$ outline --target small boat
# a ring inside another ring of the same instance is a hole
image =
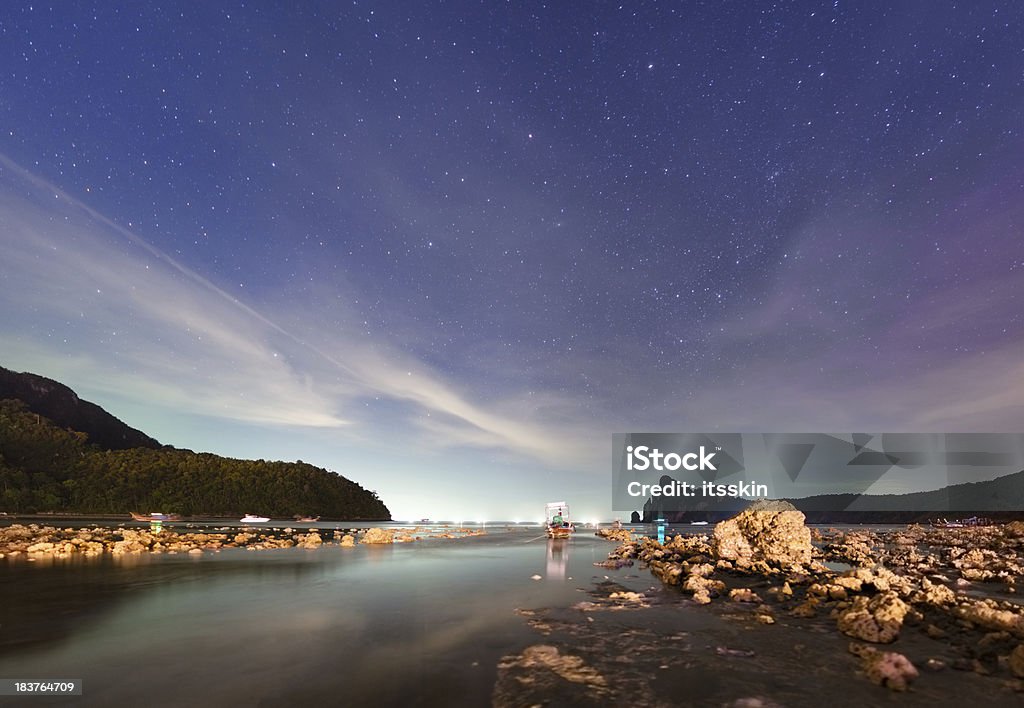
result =
[[[130,512],[132,519],[136,521],[152,523],[155,522],[162,522],[177,521],[181,519],[180,515],[174,514],[167,514],[156,512],[148,514],[141,514],[134,512]]]
[[[695,521],[690,523],[691,526],[704,526],[708,525],[709,522],[705,521]]]
[[[295,521],[301,523],[310,523],[319,521],[320,517],[318,516],[313,517],[309,516],[302,516],[296,515],[294,518]]]
[[[271,519],[268,517],[258,516],[250,514],[246,514],[240,521],[242,523],[264,523],[269,521]]]
[[[986,517],[981,517],[974,516],[962,519],[955,519],[949,520],[942,518],[936,520],[931,523],[932,527],[937,528],[972,528],[993,526],[996,525],[994,521]]]
[[[557,539],[562,539],[569,538],[575,530],[570,520],[568,505],[564,502],[552,502],[545,505],[545,515],[546,531],[548,538]]]

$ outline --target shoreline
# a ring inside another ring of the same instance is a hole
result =
[[[711,534],[676,536],[662,544],[650,538],[624,541],[599,566],[609,569],[610,582],[616,582],[615,571],[636,572],[635,564],[659,580],[661,586],[639,593],[619,590],[573,608],[588,613],[611,609],[652,612],[669,601],[746,624],[748,647],[716,647],[723,660],[753,663],[774,632],[780,642],[804,645],[815,641],[830,648],[819,670],[832,672],[836,663],[848,667],[846,676],[860,675],[862,679],[909,697],[965,691],[972,684],[1017,700],[1024,691],[1024,599],[1018,593],[1018,584],[1024,582],[1024,523],[982,528],[930,528],[915,526],[894,531],[819,529],[807,528],[799,511],[778,507],[773,510],[734,517]],[[539,658],[526,652],[505,662],[514,675],[529,675]],[[594,672],[615,671],[615,666],[592,654]],[[607,698],[607,685],[589,685],[592,696]],[[760,657],[765,666],[786,663],[780,655]],[[584,643],[601,643],[599,636]]]
[[[351,527],[343,529],[301,528],[301,524],[217,527],[203,530],[180,530],[169,525],[149,526],[144,522],[124,522],[116,527],[93,525],[82,527],[65,527],[16,524],[0,527],[0,559],[20,559],[93,557],[110,554],[115,556],[140,553],[197,555],[229,548],[243,548],[249,550],[292,548],[314,549],[326,546],[353,547],[358,544],[377,545],[408,543],[430,539],[450,540],[485,535],[486,530],[465,528],[435,529],[418,526],[409,528]]]

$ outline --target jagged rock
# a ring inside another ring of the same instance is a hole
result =
[[[628,542],[633,541],[633,535],[631,530],[622,528],[618,529],[611,528],[613,529],[598,529],[595,534],[597,536],[611,541]]]
[[[873,647],[851,643],[849,647],[850,652],[861,658],[863,670],[868,678],[873,682],[895,691],[906,691],[910,682],[920,674],[914,666],[904,655],[893,652],[883,652]]]
[[[790,612],[791,616],[802,618],[811,618],[816,616],[819,602],[815,599],[811,598],[793,608]]]
[[[315,531],[314,531],[304,536],[300,536],[300,541],[296,544],[301,547],[309,549],[317,548],[321,546],[323,542],[322,537]]]
[[[1006,631],[1019,638],[1024,637],[1024,616],[1020,607],[1002,609],[992,600],[965,601],[953,609],[954,616],[985,628],[997,631]]]
[[[772,567],[788,569],[809,564],[812,558],[812,549],[810,531],[804,523],[805,516],[788,502],[759,500],[735,517],[716,525],[712,541],[712,549],[718,558],[733,561],[739,567],[750,567],[760,562]]]
[[[394,531],[390,529],[370,528],[364,534],[360,542],[364,544],[390,544],[394,542]]]
[[[841,585],[832,583],[814,583],[807,588],[807,594],[810,596],[819,597],[825,599],[842,601],[847,599],[847,589]]]
[[[761,598],[753,591],[747,588],[737,588],[729,591],[729,599],[735,602],[752,603],[758,603],[762,602]]]
[[[710,593],[707,588],[701,588],[693,592],[692,599],[695,603],[703,605],[711,603],[712,599]]]
[[[149,532],[126,529],[121,530],[122,539],[114,543],[111,552],[115,554],[136,553],[146,552],[156,539]]]
[[[355,547],[355,538],[350,534],[344,534],[340,540],[340,546],[345,547]]]
[[[913,596],[913,601],[920,603],[937,606],[948,606],[956,602],[956,596],[954,592],[944,585],[931,583],[927,578],[922,578],[921,583],[921,590]]]
[[[856,577],[840,576],[832,580],[833,584],[844,588],[849,592],[859,592],[862,590],[863,582],[861,579]]]
[[[892,591],[904,596],[909,595],[913,588],[909,580],[884,567],[878,567],[873,570],[865,567],[858,567],[845,572],[842,577],[861,581],[861,589],[865,586],[869,586],[881,592]],[[841,580],[837,577],[836,582],[842,584]]]
[[[677,553],[688,558],[697,555],[701,555],[709,557],[712,555],[712,549],[708,542],[708,535],[700,535],[678,534],[665,544],[664,548],[669,551]]]
[[[896,639],[902,626],[904,618],[910,609],[908,605],[902,601],[896,593],[888,591],[869,599],[862,596],[855,597],[850,609],[838,615],[838,627],[843,633],[856,638],[875,643],[889,643]]]

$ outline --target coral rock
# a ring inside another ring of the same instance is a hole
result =
[[[862,661],[862,667],[870,681],[889,688],[895,691],[906,691],[910,682],[920,674],[914,666],[904,655],[893,652],[882,652],[872,647],[863,645],[851,644],[849,648],[850,652],[860,657]]]
[[[786,569],[810,564],[812,553],[811,534],[805,523],[805,515],[787,502],[762,500],[754,503],[739,515],[716,525],[712,541],[713,548],[718,558],[733,561],[739,566],[750,566],[759,563]]]
[[[869,599],[865,597],[855,597],[851,608],[838,616],[838,630],[852,637],[875,643],[889,643],[897,638],[905,617],[910,609],[894,592],[889,591]]]

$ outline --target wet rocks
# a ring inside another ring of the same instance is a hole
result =
[[[852,637],[875,643],[889,643],[895,640],[898,636],[904,620],[910,608],[895,592],[888,591],[871,598],[860,596],[854,598],[851,608],[839,614],[837,622],[839,630]]]
[[[613,528],[607,529],[598,529],[595,533],[596,536],[612,541],[625,542],[629,542],[633,540],[633,535],[631,530],[621,528],[617,529]]]
[[[504,656],[498,664],[499,674],[492,697],[492,705],[501,708],[508,708],[529,705],[544,705],[552,695],[571,695],[577,697],[583,704],[605,704],[611,688],[604,676],[578,656],[563,652],[555,646],[540,644],[527,647],[521,654]]]
[[[761,603],[762,601],[760,597],[754,592],[748,588],[737,588],[730,591],[728,596],[731,601],[743,603]]]
[[[906,691],[911,681],[918,677],[919,673],[912,663],[904,655],[893,652],[883,652],[873,647],[851,643],[849,647],[849,652],[861,658],[862,668],[868,679],[877,684],[888,688],[894,691]]]
[[[809,546],[814,537],[804,528],[802,515],[785,505],[758,503],[735,518],[717,525],[713,536],[678,536],[663,544],[644,538],[618,547],[611,557],[640,560],[667,585],[678,586],[698,604],[710,604],[715,597],[726,597],[735,602],[763,602],[744,615],[762,622],[761,616],[803,618],[800,623],[785,623],[818,631],[829,628],[856,639],[863,672],[875,683],[902,691],[918,675],[915,666],[950,668],[1001,678],[1005,686],[1024,686],[1024,605],[998,597],[1013,593],[1024,578],[1024,521],[987,528],[948,529],[914,526],[895,531],[829,529],[818,533],[817,547]],[[943,648],[943,656],[913,654],[921,640]],[[861,642],[885,644],[899,641],[896,651],[866,648]],[[825,567],[819,558],[855,566],[846,570]],[[721,605],[721,612],[736,614],[736,609]],[[980,600],[982,592],[997,595]]]
[[[913,595],[912,600],[915,604],[922,604],[943,607],[954,604],[956,600],[956,593],[944,585],[933,583],[926,578],[921,578],[921,589]]]
[[[1007,603],[1002,604],[992,599],[985,600],[967,600],[962,602],[953,609],[953,615],[972,624],[990,630],[1007,632],[1019,638],[1024,638],[1024,608]]]
[[[323,543],[322,537],[315,531],[314,531],[305,535],[300,535],[297,541],[297,545],[304,548],[311,549],[319,548]]]
[[[197,555],[204,551],[218,551],[225,548],[244,548],[248,550],[281,549],[295,547],[314,549],[333,544],[344,547],[356,545],[356,531],[334,530],[332,537],[326,537],[323,530],[312,529],[307,533],[297,533],[292,529],[269,528],[234,530],[226,527],[208,531],[193,532],[175,528],[102,527],[74,528],[16,524],[0,528],[0,558],[16,559],[23,556],[35,561],[45,557],[62,559],[74,556],[95,556],[107,553],[121,557],[144,553]],[[417,541],[423,538],[461,538],[483,534],[483,530],[460,529],[454,534],[436,534],[418,535],[415,529],[377,529],[369,530],[363,534],[362,543],[392,543]]]
[[[394,543],[394,531],[390,529],[374,528],[370,528],[365,532],[360,540],[361,544],[389,544]]]
[[[754,568],[759,562],[775,568],[792,569],[808,565],[812,559],[812,548],[810,531],[804,523],[805,515],[787,502],[759,500],[738,515],[715,526],[711,547],[718,558],[733,561],[738,568]]]

